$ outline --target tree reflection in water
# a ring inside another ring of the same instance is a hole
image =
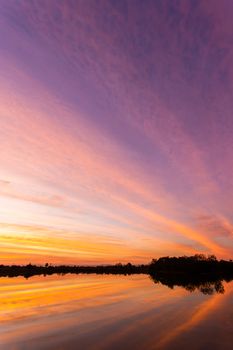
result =
[[[160,283],[172,289],[176,286],[182,287],[190,292],[198,291],[206,295],[211,295],[215,293],[223,294],[225,292],[224,288],[223,281],[229,282],[231,280],[225,280],[210,278],[206,276],[202,277],[193,276],[191,279],[190,276],[182,275],[175,275],[157,274],[155,275],[149,275],[155,284]]]

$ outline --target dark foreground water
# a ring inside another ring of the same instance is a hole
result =
[[[155,284],[150,277],[143,275],[121,276],[99,275],[74,275],[58,276],[54,275],[47,277],[33,277],[27,280],[21,277],[13,278],[0,278],[0,350],[28,350],[91,349],[95,350],[102,349],[192,349],[233,349],[233,282],[223,283],[213,294],[213,287],[207,285],[191,292],[181,287],[176,287],[172,289],[160,284]],[[187,289],[193,290],[192,286]]]

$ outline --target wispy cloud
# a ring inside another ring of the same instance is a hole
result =
[[[232,129],[232,47],[232,27],[227,4],[220,6],[216,1],[212,7],[206,2],[172,4],[168,1],[146,4],[125,2],[124,9],[111,2],[45,2],[43,7],[35,1],[17,3],[10,1],[1,4],[1,53],[0,64],[3,73],[0,85],[0,186],[1,222],[16,225],[40,225],[49,228],[48,241],[54,229],[59,241],[53,241],[55,252],[60,255],[59,230],[67,230],[68,238],[71,230],[74,243],[77,232],[85,232],[87,242],[91,233],[96,239],[96,251],[99,251],[98,238],[100,233],[104,234],[102,256],[118,257],[114,244],[109,248],[107,236],[116,238],[122,246],[122,258],[154,256],[170,253],[177,254],[199,251],[215,253],[222,257],[231,256],[232,196]],[[22,260],[24,252],[27,259],[38,244],[35,240],[27,253],[19,247]],[[62,256],[65,260],[70,249],[64,238]],[[93,260],[98,258],[93,249],[86,251]],[[34,251],[50,251],[44,244]],[[12,228],[12,236],[18,237],[18,229]],[[16,238],[15,247],[3,248],[13,251],[19,243]]]

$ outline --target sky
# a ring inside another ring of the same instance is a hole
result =
[[[61,263],[94,264],[122,262],[144,263],[161,256],[176,256],[200,253],[214,254],[219,258],[233,258],[233,65],[233,2],[229,0],[152,0],[40,0],[0,0],[0,253],[0,263]]]

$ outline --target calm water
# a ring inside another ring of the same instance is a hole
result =
[[[232,349],[233,339],[233,282],[224,283],[225,293],[221,294],[206,295],[196,290],[191,293],[180,287],[171,289],[160,284],[156,284],[147,276],[142,275],[126,276],[116,276],[77,275],[55,276],[47,277],[34,277],[27,280],[21,277],[13,278],[0,278],[0,350],[75,349],[196,349]]]

